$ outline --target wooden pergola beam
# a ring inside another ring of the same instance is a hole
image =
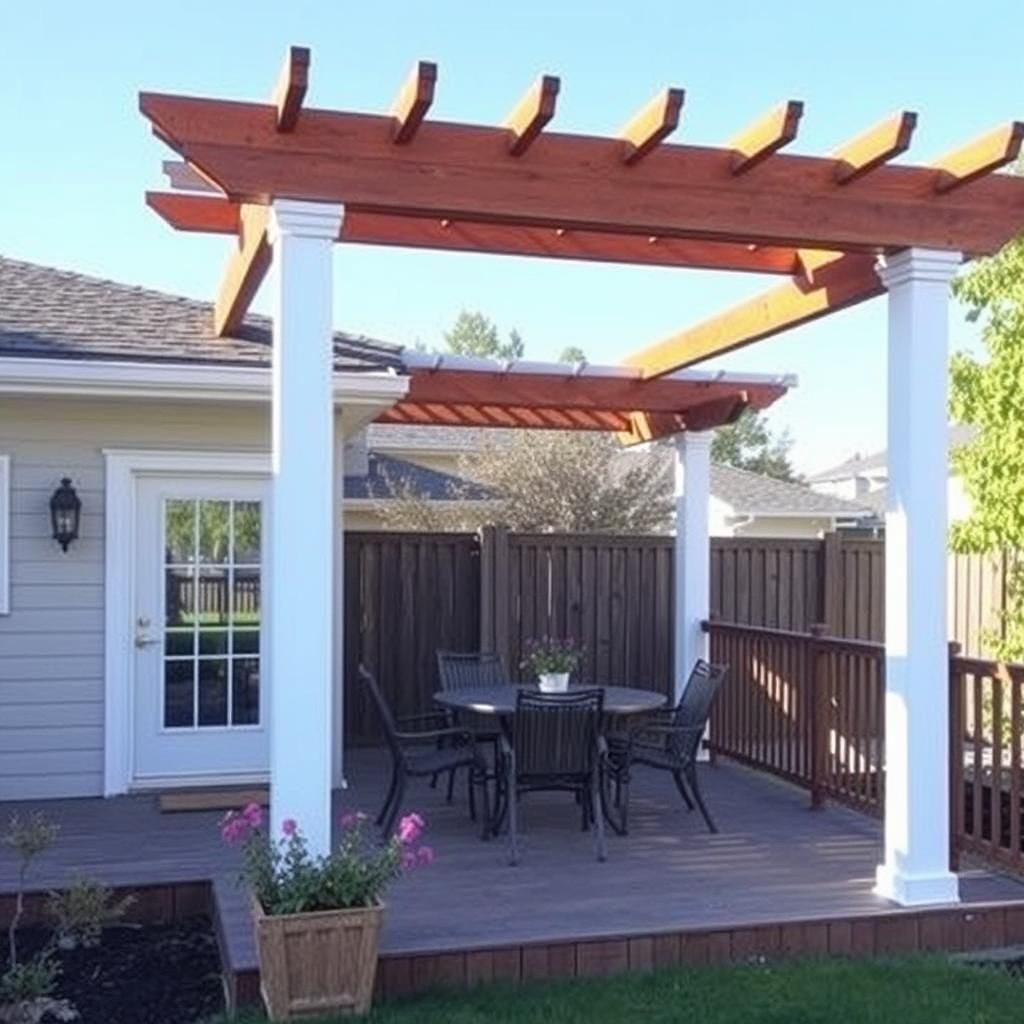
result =
[[[803,111],[803,102],[796,100],[789,100],[752,123],[727,144],[734,152],[731,169],[733,174],[741,174],[750,170],[796,138]]]
[[[909,148],[917,120],[916,112],[899,111],[837,148],[833,154],[837,161],[834,177],[837,184],[847,184],[869,173]]]
[[[394,124],[392,135],[392,141],[397,144],[406,144],[414,138],[433,102],[437,75],[437,65],[431,62],[419,61],[413,68],[399,92],[392,109]]]
[[[214,334],[219,337],[230,335],[239,327],[271,263],[272,254],[267,235],[269,208],[261,205],[243,204],[240,210],[240,222],[237,248],[230,255],[214,302]]]
[[[295,127],[308,86],[308,74],[310,62],[310,50],[305,47],[292,46],[287,53],[272,95],[271,101],[276,110],[276,131],[290,133]]]
[[[847,254],[817,269],[812,282],[798,280],[778,286],[731,309],[626,357],[623,361],[626,365],[640,368],[646,378],[656,377],[731,351],[881,294],[884,289],[871,257],[860,254]]]
[[[625,144],[622,157],[623,162],[628,165],[636,164],[658,146],[678,126],[685,97],[685,91],[678,88],[666,88],[657,95],[625,125],[620,134]]]
[[[306,109],[302,131],[286,137],[268,125],[266,105],[144,94],[139,102],[158,134],[232,199],[266,203],[274,195],[345,204],[347,211],[413,214],[444,219],[666,236],[875,253],[909,247],[953,248],[973,255],[993,252],[1024,229],[1024,182],[1003,174],[978,177],[972,164],[969,185],[935,197],[936,168],[883,164],[855,188],[836,188],[837,159],[776,153],[752,174],[733,174],[734,150],[663,143],[654,158],[625,166],[622,140],[544,132],[544,145],[531,148],[528,169],[508,156],[508,132],[505,128],[425,122],[412,146],[393,146],[390,117]]]
[[[1024,122],[1014,121],[991,130],[964,146],[956,148],[935,162],[937,173],[934,184],[935,192],[945,193],[968,184],[1016,160],[1020,153],[1024,135]]]
[[[543,75],[533,85],[517,104],[503,124],[510,133],[509,153],[514,156],[519,156],[526,152],[554,115],[560,86],[559,77]]]
[[[480,223],[354,211],[347,214],[338,241],[456,251],[492,252],[496,254],[689,268],[712,269],[790,275],[799,269],[798,252],[790,247],[752,247],[737,243],[629,235],[618,233],[557,230],[545,227]],[[150,192],[146,194],[147,204],[172,226],[182,231],[237,234],[239,205],[223,197],[178,193]]]

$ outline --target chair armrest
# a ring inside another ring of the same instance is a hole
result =
[[[635,742],[646,736],[657,736],[663,738],[666,743],[670,737],[685,737],[695,735],[699,737],[703,735],[706,725],[683,725],[650,723],[644,726],[638,726],[629,732],[627,748],[627,757],[631,758]]]
[[[396,731],[395,736],[399,741],[408,743],[429,742],[442,738],[451,738],[459,740],[465,745],[475,750],[476,746],[474,735],[469,731],[459,728],[445,728],[431,730],[410,732]]]
[[[444,710],[436,710],[438,711],[429,712],[413,715],[397,717],[396,722],[399,728],[420,722],[429,723],[445,723],[440,728],[447,728],[452,727],[448,724],[451,720],[451,712]]]

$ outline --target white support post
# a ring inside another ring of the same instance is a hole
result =
[[[711,432],[685,432],[676,436],[675,485],[675,510],[674,585],[675,607],[674,640],[674,677],[676,702],[681,697],[692,666],[698,658],[706,658],[708,649],[707,637],[702,625],[709,615],[710,565],[709,534],[710,460]]]
[[[958,253],[910,248],[891,256],[879,273],[888,291],[888,474],[886,525],[885,631],[886,645],[884,862],[878,867],[876,893],[906,906],[957,902],[958,878],[949,869],[948,661],[946,605],[948,440],[947,413],[949,283],[961,261]]]
[[[269,236],[273,251],[274,322],[273,334],[272,455],[269,566],[269,610],[271,829],[278,836],[283,820],[296,819],[314,855],[326,853],[331,844],[332,713],[334,533],[334,420],[333,397],[332,254],[343,216],[342,206],[276,199],[271,208]]]

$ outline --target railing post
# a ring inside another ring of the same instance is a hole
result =
[[[959,669],[957,659],[961,652],[961,643],[949,640],[949,736],[950,812],[950,871],[957,871],[959,867],[960,839],[963,833],[964,799],[963,779],[964,697],[964,673]]]
[[[821,623],[830,635],[842,637],[843,633],[841,618],[844,568],[842,549],[842,533],[834,530],[824,535],[823,546],[823,590],[821,614]]]
[[[826,635],[827,629],[825,623],[815,623],[810,626],[809,655],[810,687],[811,797],[811,810],[817,810],[823,807],[825,798],[829,733],[829,700],[827,652],[819,640]]]

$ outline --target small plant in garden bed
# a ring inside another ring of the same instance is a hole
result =
[[[528,640],[526,647],[526,654],[520,666],[523,669],[528,669],[539,675],[570,673],[577,668],[583,657],[583,649],[577,645],[572,638],[561,639],[548,637]]]
[[[241,811],[228,813],[221,825],[222,836],[227,842],[244,844],[243,877],[252,891],[261,971],[261,982],[271,1019],[286,1019],[312,1004],[365,1013],[372,999],[384,893],[403,871],[433,862],[433,850],[420,842],[426,823],[415,813],[402,817],[398,831],[384,843],[377,843],[364,813],[350,813],[342,816],[340,842],[326,854],[313,854],[296,821],[284,819],[279,837],[264,833],[262,807],[252,803]]]
[[[119,922],[137,899],[131,894],[118,899],[110,888],[92,879],[77,876],[66,890],[49,892],[46,910],[55,922],[55,943],[59,949],[70,950],[78,947],[93,948],[99,944],[103,929]]]

